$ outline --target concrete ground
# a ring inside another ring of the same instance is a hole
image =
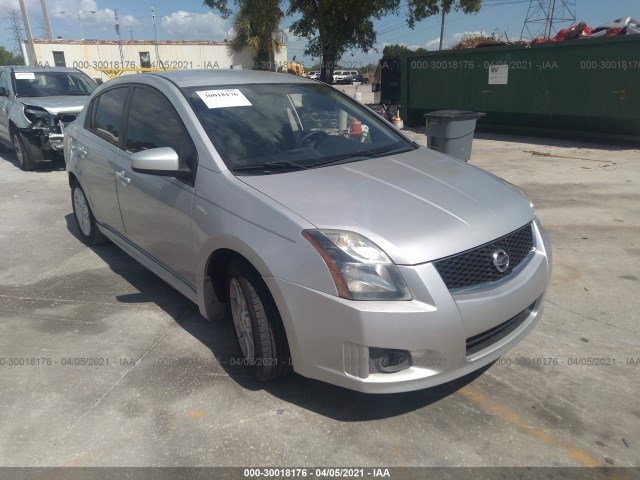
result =
[[[59,163],[34,172],[21,172],[12,151],[0,155],[0,466],[599,466],[640,466],[640,294],[640,151],[617,146],[482,134],[475,142],[471,162],[526,188],[554,242],[554,272],[544,317],[534,331],[516,348],[487,370],[442,387],[405,394],[368,396],[293,375],[268,384],[256,384],[228,360],[237,353],[231,322],[207,322],[194,305],[112,245],[89,248],[80,241],[73,219],[66,174]],[[82,359],[92,359],[93,365],[75,365]]]

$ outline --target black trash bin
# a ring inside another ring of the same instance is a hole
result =
[[[484,113],[467,111],[453,110],[440,110],[425,114],[426,120],[426,133],[428,137],[428,147],[457,158],[467,162],[470,158],[473,139],[477,119],[486,115]]]

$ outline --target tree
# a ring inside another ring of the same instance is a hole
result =
[[[383,57],[388,58],[392,58],[396,59],[401,57],[422,55],[428,52],[428,50],[424,48],[420,47],[414,50],[409,48],[404,45],[396,44],[385,46],[383,50]]]
[[[442,20],[440,38],[440,50],[442,47],[444,34],[445,16],[450,13],[452,8],[457,11],[462,11],[466,14],[477,13],[481,7],[482,0],[408,0],[409,13],[408,22],[409,27],[413,28],[416,22],[427,18],[434,15],[441,14]]]
[[[231,47],[237,51],[249,46],[255,53],[254,58],[254,69],[276,70],[275,57],[275,52],[282,49],[284,43],[275,37],[280,33],[279,25],[283,15],[279,0],[234,0],[238,10],[234,22],[235,37],[230,41]],[[227,0],[204,0],[203,4],[217,11],[225,18],[229,18],[231,12]]]
[[[370,0],[354,2],[350,0],[290,0],[288,15],[301,15],[289,28],[294,34],[307,39],[305,55],[322,56],[321,80],[330,83],[332,73],[337,62],[345,51],[355,48],[367,51],[375,47],[376,35],[373,25],[373,20],[399,11],[400,0]],[[418,21],[442,12],[447,13],[452,9],[461,10],[465,13],[479,12],[482,0],[407,0],[408,4],[407,24],[412,29]]]
[[[8,51],[2,46],[0,46],[0,65],[24,65],[24,59],[22,55],[15,55]]]
[[[400,0],[370,0],[353,2],[349,0],[291,0],[287,15],[302,15],[299,19],[293,22],[290,29],[294,34],[307,39],[305,54],[313,56],[322,56],[321,80],[331,84],[332,74],[337,62],[345,51],[352,48],[356,48],[365,51],[372,49],[376,40],[376,35],[373,24],[373,19],[379,19],[390,13],[395,13],[399,10]]]
[[[482,0],[408,0],[409,14],[408,19],[408,25],[413,28],[416,22],[423,20],[431,16],[443,13],[449,14],[451,10],[460,11],[464,12],[465,14],[476,13],[480,11]]]

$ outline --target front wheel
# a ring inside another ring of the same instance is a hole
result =
[[[287,374],[291,369],[291,363],[289,349],[283,324],[273,299],[264,281],[250,265],[243,261],[233,261],[229,268],[227,281],[232,317],[239,346],[243,356],[242,362],[256,379],[260,381],[265,381]]]
[[[99,230],[92,212],[84,192],[77,181],[75,179],[72,183],[71,192],[72,202],[75,220],[83,241],[90,245],[98,245],[106,242],[108,240]]]
[[[20,133],[15,130],[12,134],[12,140],[16,155],[20,168],[24,171],[29,171],[35,169],[35,163],[31,149],[32,148]]]

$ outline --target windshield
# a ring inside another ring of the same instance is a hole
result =
[[[186,96],[212,142],[228,168],[239,174],[255,174],[278,173],[284,170],[312,168],[330,164],[355,161],[398,153],[417,147],[383,122],[380,117],[331,87],[314,83],[310,84],[255,84],[188,88],[183,90]]]
[[[52,72],[50,71],[26,72],[14,71],[16,92],[19,97],[43,97],[73,95],[90,95],[97,86],[89,77],[80,72]]]

